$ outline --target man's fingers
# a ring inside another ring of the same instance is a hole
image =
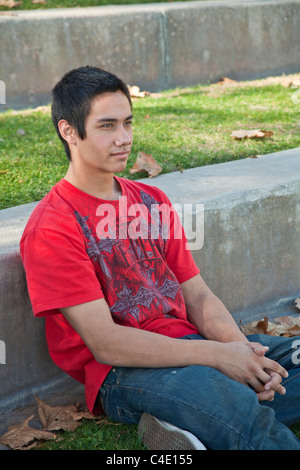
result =
[[[265,391],[257,393],[257,397],[259,401],[272,401],[274,400],[274,396],[275,394],[274,390],[268,390],[270,391]]]
[[[266,370],[270,377],[270,380],[265,384],[264,389],[266,391],[268,391],[272,389],[276,392],[282,395],[283,395],[287,392],[286,391],[285,387],[281,385],[282,377],[278,374],[272,371]]]
[[[287,370],[281,366],[281,365],[276,362],[272,360],[271,359],[272,365],[272,367],[269,367],[270,371],[277,373],[283,378],[288,378],[289,375]]]
[[[269,347],[261,345],[260,343],[253,342],[249,342],[249,345],[252,350],[257,354],[261,356],[265,355],[265,354],[269,349]]]
[[[274,361],[270,359],[267,360],[270,361],[270,365],[272,365],[268,368],[273,371],[278,373],[281,377],[286,378],[288,377],[288,372],[281,365]],[[249,342],[248,344],[249,346],[256,354],[260,356],[264,356],[265,354],[269,349],[269,347],[261,345],[260,343],[253,342]]]

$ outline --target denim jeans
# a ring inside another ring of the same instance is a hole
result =
[[[269,346],[267,356],[278,362],[289,371],[289,377],[281,382],[287,390],[285,395],[276,394],[274,401],[259,402],[255,392],[247,386],[229,378],[217,370],[206,366],[188,366],[180,368],[138,368],[114,367],[108,375],[100,390],[101,397],[105,413],[114,420],[125,424],[138,423],[142,413],[146,412],[154,416],[191,432],[210,450],[231,450],[236,449],[243,450],[283,450],[300,449],[300,442],[287,426],[300,420],[300,365],[296,363],[300,360],[300,353],[297,348],[300,344],[300,337],[292,338],[275,337],[264,335],[250,335],[247,339]],[[184,339],[197,340],[206,340],[199,335],[189,335]],[[295,355],[298,350],[298,361]]]

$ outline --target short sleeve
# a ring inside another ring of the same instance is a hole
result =
[[[38,228],[27,233],[21,242],[20,249],[26,275],[28,290],[33,310],[34,316],[47,316],[54,313],[60,308],[76,305],[103,298],[103,294],[91,261],[87,254],[84,241],[77,232],[66,235],[58,231]]]

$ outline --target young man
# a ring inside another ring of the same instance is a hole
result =
[[[27,224],[21,242],[21,249],[34,315],[46,317],[46,334],[50,354],[54,362],[68,374],[85,385],[87,406],[95,415],[102,410],[114,419],[126,423],[137,423],[149,449],[202,448],[199,439],[208,449],[300,449],[300,442],[286,426],[300,419],[300,371],[292,361],[292,340],[260,336],[249,338],[244,336],[225,307],[206,285],[186,246],[186,238],[166,195],[157,188],[120,178],[114,175],[125,169],[132,144],[132,105],[126,85],[116,76],[95,67],[82,67],[67,73],[53,89],[52,119],[69,159],[69,167],[65,176],[38,205]],[[162,447],[158,447],[150,441],[153,435],[159,436]],[[164,220],[168,220],[166,237]]]

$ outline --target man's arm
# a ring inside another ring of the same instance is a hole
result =
[[[212,293],[200,274],[181,284],[185,302],[188,319],[198,330],[205,338],[221,342],[242,341],[247,341],[247,339],[238,327],[232,316],[223,303]]]
[[[232,316],[223,303],[214,295],[200,275],[199,274],[181,285],[185,300],[188,317],[191,323],[195,325],[199,332],[207,339],[227,343],[241,342],[248,345],[257,356],[263,356],[269,349],[257,343],[251,343],[240,330]],[[240,358],[234,354],[231,358],[232,363],[225,366],[226,362],[225,356],[221,360],[216,367],[227,375],[233,374],[233,378],[248,384],[252,386],[257,393],[259,400],[272,400],[276,391],[281,394],[285,394],[285,388],[281,385],[282,377],[279,372],[265,367],[263,371],[268,373],[268,378],[260,376],[259,380],[252,378],[252,382],[246,379],[238,369]],[[237,354],[239,354],[236,344],[232,344],[230,350],[233,353],[235,349]],[[252,359],[258,359],[254,354]]]
[[[181,339],[176,339],[152,332],[116,324],[113,320],[108,306],[104,298],[87,303],[62,309],[61,312],[81,337],[99,363],[128,367],[180,367],[192,364],[201,364],[214,367],[214,356],[213,351],[219,344],[210,341],[208,345],[198,345],[196,341],[191,342]]]
[[[98,362],[115,366],[134,367],[181,367],[189,365],[204,365],[218,369],[226,375],[242,383],[249,385],[258,391],[262,391],[262,384],[269,382],[270,377],[263,369],[269,369],[279,376],[285,376],[286,372],[280,365],[262,355],[260,356],[253,351],[246,340],[224,343],[215,340],[203,341],[189,341],[182,339],[172,338],[152,332],[124,326],[114,323],[109,309],[104,298],[88,303],[61,309],[62,313],[81,337]]]

